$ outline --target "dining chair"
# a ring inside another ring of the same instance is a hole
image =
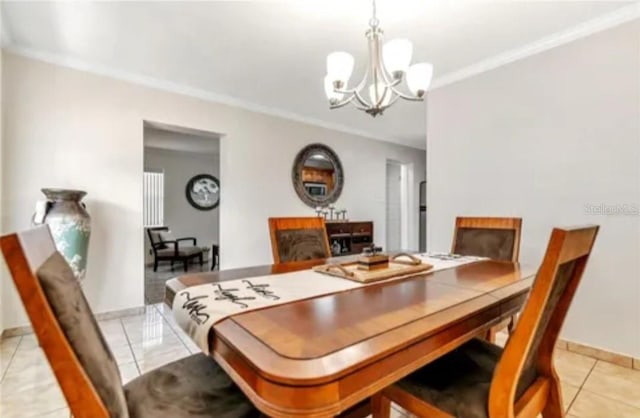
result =
[[[518,262],[520,244],[522,220],[521,218],[498,217],[457,217],[455,227],[451,253],[455,254],[485,257],[497,260],[504,261]],[[517,318],[515,314],[514,316],[487,330],[486,339],[491,342],[495,342],[497,333],[504,328],[511,334]]]
[[[582,277],[598,231],[598,225],[571,229],[554,229],[543,260],[522,313],[521,318],[504,349],[480,339],[472,339],[458,348],[406,377],[372,398],[373,418],[389,417],[389,407],[391,400],[413,414],[424,417],[497,418],[513,418],[536,417],[540,413],[545,417],[564,417],[560,382],[554,366],[554,349],[566,315]]]
[[[497,260],[517,262],[519,254],[522,220],[521,218],[491,217],[457,217],[455,227],[451,253],[455,254],[485,257]]]
[[[197,258],[201,267],[203,264],[203,249],[197,245],[197,239],[193,237],[186,237],[175,239],[166,239],[172,238],[168,227],[152,227],[146,228],[154,258],[154,262],[153,271],[156,272],[160,261],[170,261],[172,272],[174,267],[174,262],[178,261],[183,263],[184,272],[188,272],[188,265],[191,260]],[[181,242],[191,241],[191,245],[181,245]]]
[[[272,251],[275,264],[298,261],[329,258],[331,255],[324,218],[318,217],[283,217],[279,218],[269,218],[269,223]]]
[[[190,356],[158,368],[142,375],[123,386],[119,370],[79,284],[62,255],[57,252],[48,227],[44,226],[23,232],[0,237],[0,248],[31,322],[34,331],[74,417],[79,418],[159,418],[249,417],[260,416],[258,411],[212,358],[202,353]]]

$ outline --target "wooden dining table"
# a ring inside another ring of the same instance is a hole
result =
[[[324,417],[335,416],[357,406],[372,395],[471,339],[483,335],[490,328],[519,311],[527,297],[535,275],[535,269],[524,267],[518,263],[483,260],[448,269],[425,273],[418,276],[370,285],[333,294],[277,305],[234,315],[216,323],[211,334],[210,353],[259,410],[271,417]],[[278,274],[305,269],[334,260],[329,259],[185,275],[167,281],[165,302],[171,307],[175,293],[193,286],[236,279]]]

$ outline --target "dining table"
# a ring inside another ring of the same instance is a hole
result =
[[[208,352],[261,412],[272,417],[330,417],[366,407],[368,398],[411,373],[476,337],[483,337],[489,329],[517,313],[526,300],[537,270],[512,262],[482,259],[469,263],[396,280],[381,282],[321,296],[288,302],[235,314],[217,321],[211,328]],[[322,264],[351,261],[353,257],[332,258],[190,274],[167,280],[165,288],[165,303],[172,306],[176,294],[197,286],[253,277],[276,276],[306,270]]]

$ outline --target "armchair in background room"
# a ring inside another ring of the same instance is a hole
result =
[[[188,271],[188,264],[191,259],[198,258],[201,266],[203,265],[203,252],[201,248],[197,246],[197,240],[193,237],[188,237],[173,239],[169,236],[169,227],[152,227],[147,229],[147,233],[149,237],[154,257],[154,272],[157,271],[159,261],[167,261],[171,262],[172,272],[174,262],[178,261],[183,263],[184,271]],[[182,243],[191,241],[192,245],[186,245]]]

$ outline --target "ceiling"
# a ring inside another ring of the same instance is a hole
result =
[[[17,2],[4,0],[1,5],[5,41],[10,49],[83,62],[83,67],[171,83],[231,103],[421,148],[425,146],[426,115],[424,103],[399,102],[376,119],[354,108],[329,110],[324,95],[322,82],[325,72],[325,56],[335,50],[346,50],[356,57],[356,67],[351,82],[359,83],[366,58],[366,41],[364,35],[370,15],[370,1],[364,0],[219,1],[213,2]],[[579,24],[613,13],[631,2],[552,1],[378,0],[378,16],[387,38],[406,37],[414,43],[414,61],[429,61],[435,65],[435,84],[461,69],[574,27]]]

